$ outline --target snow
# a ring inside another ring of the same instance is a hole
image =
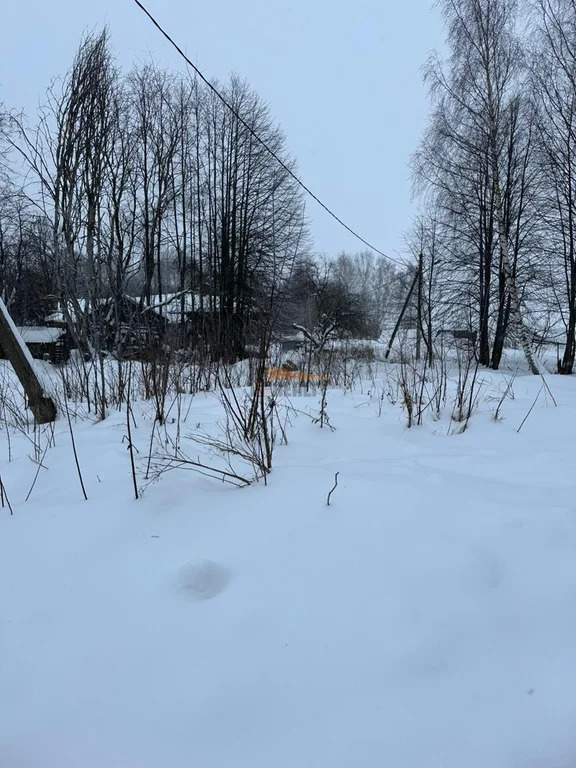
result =
[[[17,329],[25,343],[53,343],[58,341],[63,334],[63,330],[59,328],[46,327],[42,326],[22,326]]]
[[[0,432],[0,474],[16,514],[0,508],[0,765],[7,768],[244,768],[565,768],[576,763],[576,610],[576,522],[574,509],[573,424],[576,417],[575,380],[570,377],[547,376],[558,407],[543,392],[520,432],[516,432],[542,385],[541,378],[518,375],[497,423],[491,415],[508,373],[482,372],[484,399],[464,434],[451,434],[447,417],[407,431],[400,406],[380,402],[372,381],[348,391],[329,390],[328,412],[335,431],[321,428],[303,413],[318,411],[318,398],[294,398],[287,445],[277,446],[269,482],[238,490],[192,472],[172,471],[148,486],[139,501],[133,500],[124,414],[114,411],[104,422],[74,419],[75,440],[89,500],[83,502],[66,423],[60,422],[29,501],[24,501],[37,471],[28,434],[12,433],[10,462],[4,432]],[[186,431],[212,429],[220,415],[218,399],[207,393],[185,399]],[[133,437],[142,470],[151,428],[148,404],[137,403]],[[341,473],[329,507],[325,502],[336,472]]]

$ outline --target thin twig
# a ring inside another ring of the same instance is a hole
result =
[[[132,478],[134,489],[135,499],[138,500],[139,496],[136,475],[134,456],[134,448],[132,440],[132,436],[130,420],[131,410],[131,397],[132,375],[132,361],[130,361],[129,368],[127,393],[126,410],[127,437],[128,443],[128,448],[130,457]]]
[[[538,399],[544,387],[544,384],[542,384],[530,408],[527,413],[522,422],[516,431],[519,433],[522,427],[528,418],[530,414],[535,406]]]
[[[557,407],[557,403],[550,389],[548,384],[545,379],[543,374],[541,374],[541,377],[544,385],[553,402],[555,407]]]
[[[247,486],[251,484],[248,479],[234,473],[217,468],[212,467],[202,462],[182,457],[159,457],[156,460],[157,465],[161,468],[161,472],[168,471],[180,467],[190,467],[201,474],[212,473],[207,475],[215,479],[219,477],[224,481],[232,484],[238,487]]]
[[[15,514],[14,513],[3,482],[0,476],[0,503],[3,509],[6,503],[11,515]]]
[[[339,472],[336,472],[334,477],[335,483],[333,487],[328,494],[327,499],[327,506],[330,506],[330,502],[332,493],[334,492],[338,485],[338,480]]]
[[[40,459],[37,464],[37,469],[30,488],[26,497],[24,501],[28,501],[31,495],[37,481],[41,468],[48,469],[44,466],[43,462],[49,447],[49,442],[47,441],[45,446],[44,451]]]
[[[85,488],[83,479],[76,447],[68,403],[68,400],[65,396],[64,400],[66,408],[66,412],[69,428],[71,439],[72,448],[78,475],[83,495],[85,500],[89,500],[88,499]]]

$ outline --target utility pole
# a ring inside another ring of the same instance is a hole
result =
[[[21,336],[16,328],[2,299],[0,297],[0,345],[11,363],[28,399],[29,406],[38,424],[50,423],[56,419],[57,411],[54,401],[44,393],[42,386],[34,368],[31,356]]]
[[[401,310],[395,326],[389,341],[385,355],[385,359],[388,359],[393,343],[401,324],[402,320],[419,277],[419,270],[417,270]]]

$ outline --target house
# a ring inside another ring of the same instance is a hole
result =
[[[70,346],[68,334],[64,328],[41,326],[22,326],[17,328],[28,348],[33,358],[47,360],[55,364],[67,362],[70,356]],[[4,350],[0,347],[0,357],[5,358]]]
[[[167,325],[165,339],[168,345],[176,349],[233,349],[240,355],[248,355],[250,347],[258,344],[260,340],[259,332],[266,319],[266,315],[253,305],[240,307],[236,301],[231,308],[225,307],[219,296],[212,294],[201,294],[190,291],[150,296],[150,304],[143,311],[163,318]]]
[[[151,308],[141,307],[139,299],[123,294],[119,297],[110,297],[97,299],[89,302],[83,299],[68,301],[65,308],[60,303],[55,311],[45,318],[46,325],[52,328],[67,329],[66,313],[80,338],[87,338],[90,343],[102,349],[119,353],[124,357],[139,357],[142,352],[161,343],[169,320]]]
[[[76,329],[78,345],[84,338],[95,346],[127,358],[137,359],[148,355],[151,349],[158,351],[158,347],[189,350],[203,348],[208,349],[226,339],[236,338],[238,347],[243,348],[255,338],[260,316],[254,308],[240,315],[235,305],[231,316],[224,315],[219,297],[212,295],[203,295],[188,291],[150,296],[149,302],[142,297],[125,294],[88,301],[84,299],[69,300],[64,307],[60,302],[55,311],[45,318],[46,326],[67,328],[67,318]]]

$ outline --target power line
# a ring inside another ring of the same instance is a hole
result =
[[[402,262],[389,256],[374,246],[349,226],[313,193],[302,181],[282,160],[241,116],[238,112],[188,57],[181,48],[162,27],[142,3],[138,0],[134,0],[137,5],[145,14],[153,24],[183,58],[199,77],[212,91],[250,133],[268,152],[308,195],[314,199],[326,212],[351,234],[366,246],[386,259],[405,268]]]

